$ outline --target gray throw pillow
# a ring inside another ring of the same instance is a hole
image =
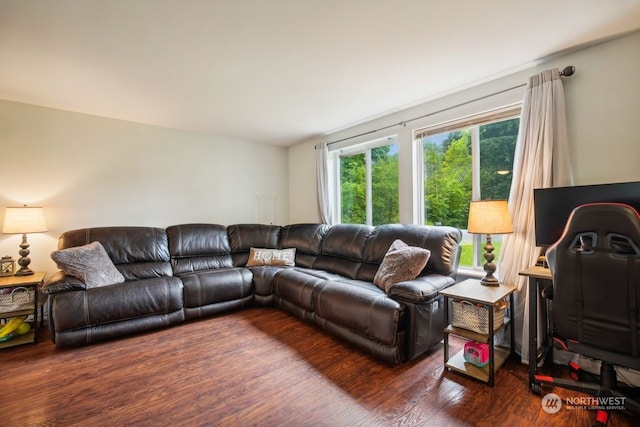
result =
[[[124,276],[117,270],[101,243],[96,241],[83,246],[69,248],[55,251],[51,253],[51,257],[56,263],[59,269],[65,273],[81,280],[90,288],[125,282]]]
[[[388,293],[393,285],[397,283],[414,279],[419,275],[426,265],[430,256],[430,251],[423,248],[410,246],[401,240],[397,239],[392,244],[388,250],[378,269],[374,278],[374,284]]]

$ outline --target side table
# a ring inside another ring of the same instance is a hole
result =
[[[487,286],[481,285],[479,280],[469,279],[462,282],[446,288],[439,293],[445,297],[444,305],[446,324],[444,331],[444,362],[446,368],[480,380],[486,382],[489,386],[493,386],[495,373],[514,352],[515,336],[511,316],[515,311],[512,293],[516,290],[515,286],[501,284],[497,286]],[[488,334],[482,334],[469,330],[453,326],[449,321],[449,298],[464,300],[482,305],[488,314]],[[465,339],[488,344],[489,348],[489,360],[486,366],[480,367],[467,362],[464,358],[463,349],[449,358],[449,337],[450,333]],[[505,316],[503,325],[494,330],[494,305],[505,297],[509,297],[509,316]],[[510,331],[510,347],[495,346],[495,334],[507,327]]]
[[[31,315],[33,316],[33,326],[30,332],[22,336],[16,337],[4,342],[0,343],[0,349],[30,343],[37,343],[40,323],[39,310],[44,301],[39,301],[39,291],[43,284],[46,272],[35,272],[34,274],[25,276],[12,276],[0,277],[0,289],[22,287],[33,291],[33,304],[28,307],[21,307],[16,310],[0,311],[0,319],[6,320],[16,317],[25,317]]]

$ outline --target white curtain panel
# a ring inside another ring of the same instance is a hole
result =
[[[522,361],[528,363],[528,306],[527,278],[519,276],[519,272],[535,264],[540,254],[540,249],[535,246],[534,209],[533,189],[572,185],[573,181],[570,163],[563,89],[559,71],[555,68],[530,77],[526,91],[521,116],[519,133],[515,151],[512,183],[510,193],[509,205],[515,231],[504,238],[499,265],[499,271],[505,283],[517,284],[518,290],[515,294],[515,322],[516,350],[520,352]]]
[[[321,221],[326,224],[333,224],[331,204],[331,191],[329,167],[329,160],[328,144],[325,142],[316,145],[316,167],[318,204]]]

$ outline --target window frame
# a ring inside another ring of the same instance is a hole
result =
[[[424,186],[425,180],[423,138],[444,133],[469,129],[471,134],[472,192],[472,201],[479,200],[481,196],[480,191],[480,145],[479,130],[480,126],[486,125],[521,117],[522,102],[518,102],[509,105],[431,125],[425,126],[412,130],[413,149],[415,161],[414,204],[414,218],[418,224],[425,224],[425,190]],[[473,245],[473,263],[472,267],[464,266],[458,268],[463,269],[482,270],[482,255],[484,251],[483,236],[475,233],[472,237]]]

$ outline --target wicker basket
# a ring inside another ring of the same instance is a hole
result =
[[[0,294],[0,312],[10,312],[24,310],[33,308],[35,293],[35,289],[22,287],[14,287],[10,293],[6,293]]]
[[[452,312],[452,326],[461,328],[485,335],[489,333],[489,325],[488,310],[484,307],[479,307],[467,301],[455,300],[451,300]],[[507,303],[503,304],[497,304],[494,308],[494,331],[501,327],[504,322]]]

